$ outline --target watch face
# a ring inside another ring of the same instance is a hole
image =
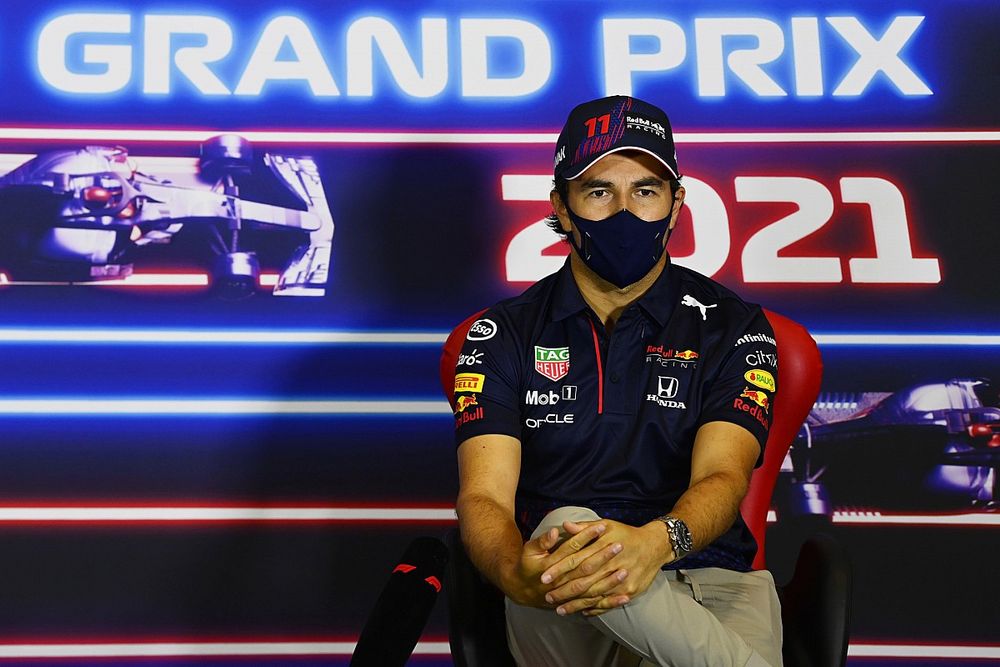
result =
[[[667,523],[669,529],[672,545],[675,552],[679,557],[685,555],[692,550],[693,546],[689,529],[684,522],[678,519],[671,518]]]

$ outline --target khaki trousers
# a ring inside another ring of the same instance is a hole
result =
[[[781,667],[781,632],[780,609],[772,577],[768,571],[738,572],[717,568],[700,568],[688,570],[661,571],[647,590],[626,605],[595,617],[585,617],[578,613],[562,617],[553,610],[525,607],[506,599],[508,642],[513,656],[521,667],[561,667],[643,665],[725,667]],[[591,509],[578,507],[562,507],[548,514],[531,537],[536,537],[554,526],[562,530],[562,521],[590,521],[600,519]]]

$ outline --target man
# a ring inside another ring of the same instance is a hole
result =
[[[566,265],[519,296],[496,304],[469,331],[456,372],[456,437],[461,485],[457,506],[463,540],[473,562],[507,597],[508,644],[519,664],[532,666],[636,664],[640,659],[660,665],[780,665],[781,630],[778,603],[770,573],[749,571],[757,546],[738,513],[753,468],[762,458],[775,390],[777,359],[772,331],[762,311],[706,277],[670,263],[664,247],[684,202],[669,121],[661,109],[631,97],[612,97],[581,104],[572,111],[556,145],[552,220],[573,247]]]

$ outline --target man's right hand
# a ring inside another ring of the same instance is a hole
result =
[[[511,600],[520,605],[544,608],[554,608],[557,604],[546,600],[546,594],[556,587],[555,582],[544,583],[541,576],[548,568],[567,559],[574,567],[586,559],[589,568],[599,569],[621,551],[621,545],[609,545],[593,555],[583,551],[606,531],[606,523],[596,522],[578,533],[569,535],[561,543],[559,530],[553,527],[547,532],[525,543],[518,562],[510,569],[503,583],[504,592]],[[588,556],[583,559],[581,552]]]
[[[564,581],[543,581],[542,576],[550,567],[565,560],[569,571],[580,567],[579,574],[585,575],[588,591],[600,582],[600,587],[610,590],[623,581],[627,572],[608,570],[607,564],[622,548],[616,541],[597,547],[592,543],[607,531],[607,522],[597,521],[590,525],[563,523],[564,540],[556,528],[525,543],[514,521],[515,496],[520,468],[520,441],[507,435],[490,434],[471,437],[458,448],[460,488],[456,506],[463,539],[470,558],[479,570],[511,600],[521,605],[552,609],[556,607],[554,598],[549,593]],[[582,609],[619,607],[625,600],[601,598],[583,601]]]

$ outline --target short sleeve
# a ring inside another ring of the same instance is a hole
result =
[[[756,465],[761,465],[765,445],[771,422],[774,399],[777,389],[777,348],[772,329],[762,310],[755,306],[755,312],[746,327],[740,329],[726,352],[719,372],[705,393],[699,424],[715,421],[724,421],[734,423],[748,429],[760,443],[761,452]]]
[[[520,384],[520,354],[517,337],[509,320],[500,309],[495,308],[487,311],[473,323],[464,341],[456,364],[454,393],[455,401],[455,446],[476,435],[496,434],[507,435],[520,439],[520,405],[517,398]]]

